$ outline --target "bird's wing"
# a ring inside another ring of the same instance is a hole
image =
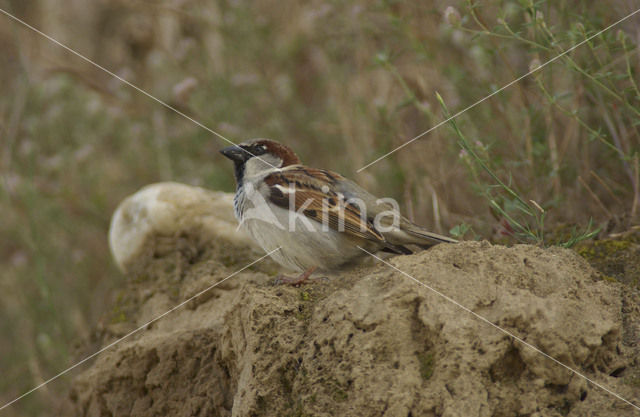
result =
[[[381,242],[385,242],[385,238],[375,228],[372,221],[366,217],[368,207],[361,207],[342,191],[340,186],[346,179],[339,174],[326,170],[311,168],[300,165],[295,165],[270,174],[264,180],[269,188],[268,199],[276,205],[289,210],[293,208],[297,212],[303,214],[311,220],[327,224],[331,229],[343,232],[354,237]]]
[[[379,199],[364,189],[354,182],[347,179],[344,179],[337,184],[337,190],[345,195],[347,200],[355,196],[362,201],[367,208],[367,217],[375,226],[384,227],[384,229],[376,230],[384,236],[387,246],[395,245],[394,250],[399,248],[403,245],[410,244],[414,244],[426,248],[439,243],[457,243],[457,240],[431,232],[420,226],[414,223],[402,215],[397,204],[391,204],[390,200],[384,199]],[[404,249],[400,249],[402,253],[407,253]]]

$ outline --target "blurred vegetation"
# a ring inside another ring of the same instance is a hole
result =
[[[398,198],[409,217],[438,231],[505,241],[542,240],[545,229],[568,223],[583,230],[590,222],[623,228],[637,222],[639,197],[640,92],[638,88],[640,17],[631,18],[456,118],[456,127],[467,140],[468,149],[458,147],[460,136],[447,124],[356,175],[356,170],[445,119],[437,93],[451,113],[461,110],[631,12],[638,4],[630,0],[605,2],[560,0],[356,1],[126,0],[0,0],[1,7],[235,142],[254,137],[270,137],[290,144],[308,164],[340,171],[377,194]],[[147,183],[169,180],[233,191],[231,167],[217,152],[225,142],[7,17],[0,14],[0,176],[0,242],[1,290],[0,397],[3,404],[72,364],[79,341],[89,339],[108,303],[108,294],[124,280],[111,263],[106,238],[110,216],[120,200]],[[7,415],[46,415],[64,392],[64,379],[10,407]],[[523,237],[513,221],[534,233]],[[516,195],[496,186],[496,177]]]

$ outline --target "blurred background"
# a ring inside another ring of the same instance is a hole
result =
[[[448,123],[359,173],[355,171],[446,118],[435,93],[440,93],[449,112],[456,113],[640,7],[636,1],[508,0],[461,1],[125,0],[0,0],[0,7],[235,142],[255,137],[268,137],[287,143],[310,165],[339,171],[379,195],[397,198],[407,216],[439,233],[510,243],[555,243],[542,233],[566,243],[587,228],[590,220],[610,231],[638,224],[640,119],[639,68],[640,14],[636,15],[455,119],[465,142]],[[168,180],[233,192],[232,167],[217,151],[227,143],[8,17],[0,13],[0,375],[0,406],[71,365],[81,357],[112,304],[113,293],[125,280],[112,264],[106,238],[111,214],[120,201],[146,184]],[[9,416],[49,415],[65,393],[71,373],[1,412]],[[496,177],[518,197],[497,184]]]

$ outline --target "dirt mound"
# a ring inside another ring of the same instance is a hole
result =
[[[266,259],[190,302],[99,356],[93,366],[75,379],[68,411],[83,416],[124,415],[147,416],[430,416],[580,416],[587,415],[610,416],[635,415],[632,407],[387,265],[369,263],[299,288],[271,284],[278,268]],[[570,250],[538,248],[524,245],[511,248],[472,242],[441,246],[414,255],[389,258],[391,264],[630,401],[640,404],[640,365],[638,360],[640,333],[640,296],[622,285],[604,280],[581,258]],[[188,233],[181,233],[172,250],[165,236],[149,238],[147,248],[163,247],[162,252],[146,251],[114,309],[110,324],[103,329],[105,345],[256,259],[249,248],[220,239],[191,241]]]

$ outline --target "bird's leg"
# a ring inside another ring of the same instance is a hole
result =
[[[284,275],[280,275],[276,280],[276,284],[286,284],[296,286],[306,282],[314,271],[318,268],[316,267],[311,267],[306,270],[296,277],[288,277]]]

